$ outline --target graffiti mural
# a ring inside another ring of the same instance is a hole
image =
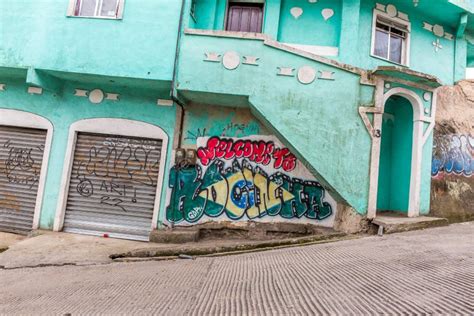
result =
[[[166,211],[167,221],[175,223],[195,223],[201,220],[220,217],[229,220],[268,219],[273,218],[288,219],[303,219],[317,221],[329,219],[333,214],[333,207],[328,201],[323,187],[309,173],[289,150],[280,146],[271,139],[248,139],[224,138],[212,137],[199,139],[198,160],[197,166],[174,166],[171,170],[169,184],[171,191],[170,203]]]
[[[245,158],[258,164],[269,165],[273,160],[273,167],[276,169],[282,169],[287,172],[294,170],[296,166],[296,157],[292,154],[288,148],[280,148],[276,147],[273,141],[235,140],[228,138],[210,137],[205,147],[200,147],[197,152],[198,157],[203,165],[206,166],[213,160],[217,158],[222,158],[227,160],[234,159]]]
[[[434,145],[432,165],[432,176],[434,177],[443,174],[454,174],[469,177],[471,176],[474,170],[474,137],[470,135],[457,135],[454,134],[450,135],[446,135],[435,137],[434,141]]]

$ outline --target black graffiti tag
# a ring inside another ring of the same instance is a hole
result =
[[[39,180],[41,168],[41,164],[36,162],[33,156],[33,151],[38,151],[42,153],[44,149],[42,146],[32,147],[23,147],[14,145],[11,140],[7,140],[2,146],[8,150],[8,157],[4,162],[4,172],[9,183],[13,183],[26,185],[31,190]]]
[[[127,205],[138,203],[137,196],[137,187],[146,186],[151,187],[155,186],[159,169],[160,151],[157,141],[114,138],[108,138],[99,146],[91,146],[86,157],[78,162],[75,171],[75,177],[80,180],[76,188],[78,193],[85,198],[92,198],[97,194],[99,198],[98,203],[119,209],[124,212],[127,212]]]

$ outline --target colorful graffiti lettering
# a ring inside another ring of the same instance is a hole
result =
[[[185,168],[173,167],[171,171],[169,185],[172,190],[170,204],[167,208],[166,213],[167,221],[175,223],[183,221],[190,223],[194,223],[198,221],[205,215],[209,217],[218,217],[224,214],[231,220],[239,220],[245,216],[249,219],[261,218],[267,216],[279,216],[286,219],[299,218],[305,217],[309,219],[322,220],[330,217],[333,213],[331,205],[324,201],[325,191],[317,181],[306,181],[296,178],[292,178],[280,172],[269,176],[259,167],[253,167],[248,160],[243,159],[241,163],[236,159],[232,162],[232,167],[225,168],[225,162],[220,159],[214,159],[203,173],[200,165]]]
[[[468,177],[471,176],[474,170],[474,138],[470,135],[445,135],[443,136],[435,137],[434,146],[432,165],[432,176],[436,176],[442,173],[460,175]]]
[[[296,168],[296,157],[286,148],[277,148],[273,141],[268,141],[240,140],[236,140],[229,138],[210,137],[205,147],[200,147],[197,152],[198,157],[203,166],[207,166],[215,159],[222,159],[229,160],[243,158],[248,159],[249,161],[267,166],[273,161],[273,166],[276,170],[281,168],[288,173]]]

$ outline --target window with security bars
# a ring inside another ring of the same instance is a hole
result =
[[[120,19],[123,8],[124,0],[74,0],[73,11],[70,15],[74,16],[83,17],[108,18],[113,19]]]
[[[375,24],[374,37],[372,49],[372,54],[378,57],[398,64],[407,65],[408,44],[409,30],[407,26],[388,20],[377,17]]]

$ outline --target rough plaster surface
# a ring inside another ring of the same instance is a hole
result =
[[[447,86],[441,87],[438,91],[438,100],[436,112],[436,130],[442,133],[457,133],[459,134],[473,132],[474,124],[474,80],[460,81],[456,86]]]
[[[363,216],[359,214],[352,208],[341,203],[338,204],[337,211],[334,223],[334,228],[335,230],[350,234],[366,231],[369,229],[369,223],[367,219]]]
[[[447,135],[470,135],[474,136],[474,81],[470,80],[460,81],[456,86],[446,86],[439,89],[435,133],[435,140]],[[431,193],[431,215],[441,217],[446,217],[452,222],[462,221],[474,219],[474,176],[457,175],[453,173],[447,174],[443,172],[432,178]]]
[[[474,277],[474,223],[466,223],[447,227],[325,244],[234,256],[191,260],[130,263],[75,267],[71,266],[30,269],[0,270],[0,314],[112,314],[215,315],[461,315],[472,315],[474,310],[472,281]]]

